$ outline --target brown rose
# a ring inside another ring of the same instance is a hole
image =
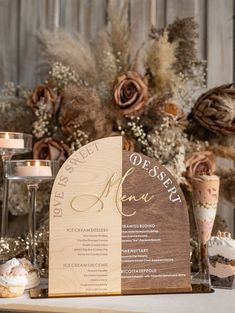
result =
[[[163,115],[171,117],[176,121],[177,121],[179,125],[185,126],[187,123],[187,118],[185,113],[184,112],[176,103],[172,102],[169,101],[169,102],[166,101],[161,104],[159,109]]]
[[[132,139],[126,136],[123,136],[123,150],[129,151],[132,152],[134,151],[134,143]]]
[[[133,114],[138,112],[141,113],[146,105],[148,97],[148,89],[147,85],[141,76],[141,75],[133,71],[129,71],[116,78],[118,79],[114,87],[114,100],[123,115],[128,115]]]
[[[49,86],[41,84],[38,84],[34,89],[32,93],[27,100],[27,105],[29,105],[32,109],[34,111],[39,108],[39,107],[41,103],[46,104],[47,108],[47,111],[52,114],[55,114],[59,108],[60,98]]]
[[[209,151],[206,151],[202,152],[196,152],[191,154],[186,160],[186,177],[190,179],[195,176],[206,174],[206,175],[210,175],[214,174],[216,166],[215,163],[215,157],[213,153]]]
[[[64,143],[54,139],[46,138],[36,142],[33,148],[33,155],[34,159],[53,160],[64,161],[69,157],[70,153],[69,147]]]

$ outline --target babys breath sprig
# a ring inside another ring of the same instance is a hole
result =
[[[117,71],[120,72],[123,70],[122,66],[120,65],[121,59],[120,61],[121,53],[120,51],[117,52],[116,61]]]
[[[148,134],[148,140],[153,150],[153,157],[159,162],[167,167],[170,172],[174,175],[178,182],[184,182],[183,174],[186,170],[185,165],[185,148],[188,143],[187,136],[180,128],[173,125],[172,120],[168,117],[164,117],[161,125],[157,125],[152,133]]]
[[[89,142],[89,136],[83,131],[79,128],[79,125],[76,125],[73,135],[68,137],[67,140],[68,141],[70,145],[70,149],[72,153],[79,149],[80,148],[84,145],[88,144]]]
[[[148,136],[141,121],[140,117],[136,117],[132,116],[131,117],[127,119],[127,124],[123,126],[119,125],[118,129],[122,135],[128,134],[129,135],[135,139],[139,145],[141,151],[146,154],[150,156],[153,156],[153,150],[149,141],[148,140]]]
[[[11,105],[11,99],[16,97],[16,89],[17,89],[14,83],[12,82],[5,82],[4,85],[3,89],[1,90],[0,99],[0,111],[3,113],[10,109]]]
[[[35,122],[33,123],[32,128],[32,132],[34,136],[38,139],[43,137],[45,136],[49,136],[51,135],[49,130],[50,120],[52,116],[48,111],[48,108],[47,103],[44,103],[42,98],[38,105],[38,109],[35,110],[35,114],[37,118]]]
[[[6,97],[13,97],[17,94],[16,93],[17,88],[13,82],[5,82],[4,84],[4,88],[2,89],[1,94]]]
[[[50,77],[52,81],[54,81],[58,89],[62,89],[66,86],[72,84],[78,84],[88,85],[86,82],[81,79],[80,78],[78,74],[69,67],[62,64],[58,62],[54,62],[51,69],[49,72],[49,77]]]
[[[206,86],[207,65],[207,61],[203,60],[196,60],[191,62],[191,74],[186,75],[182,73],[178,73],[178,80],[172,83],[174,87],[175,95],[177,103],[179,103],[186,113],[190,112],[198,96]]]

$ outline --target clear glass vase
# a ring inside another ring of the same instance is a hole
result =
[[[29,243],[29,259],[36,268],[37,266],[37,256],[35,236],[36,228],[36,223],[37,191],[40,183],[46,181],[50,181],[54,180],[59,168],[59,162],[55,161],[45,160],[12,160],[6,162],[6,176],[8,180],[22,181],[26,184],[28,191],[29,212],[28,219]]]
[[[8,196],[9,182],[6,177],[6,161],[11,160],[14,155],[24,154],[32,151],[32,135],[28,134],[13,132],[0,132],[0,153],[2,161],[3,168],[2,172],[3,178],[3,190],[2,209],[1,232],[1,240],[3,243],[8,234]]]

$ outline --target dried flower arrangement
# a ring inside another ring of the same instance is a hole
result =
[[[32,132],[35,139],[33,154],[34,158],[64,160],[75,150],[92,140],[111,135],[124,135],[123,149],[141,152],[156,159],[168,168],[182,186],[190,206],[190,191],[191,177],[196,174],[217,172],[222,178],[222,193],[229,201],[235,201],[231,186],[235,181],[235,171],[215,167],[215,155],[235,160],[235,90],[231,84],[214,88],[204,93],[198,99],[198,95],[206,86],[206,61],[197,59],[196,53],[197,25],[192,18],[178,19],[164,29],[151,28],[148,39],[137,52],[131,49],[131,37],[127,13],[128,0],[118,9],[114,1],[110,1],[107,26],[98,33],[94,41],[90,43],[79,34],[74,36],[62,31],[53,32],[43,31],[38,36],[42,53],[50,69],[46,81],[36,86],[32,92],[21,91],[9,83],[0,96],[1,127],[5,129]],[[20,214],[23,210],[16,206],[18,200],[13,196],[9,207],[13,214]]]

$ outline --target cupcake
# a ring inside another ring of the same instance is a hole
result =
[[[27,275],[28,277],[28,273],[16,258],[13,258],[5,263],[5,264],[0,265],[0,297],[8,298],[13,297],[17,297],[22,295],[28,282]]]
[[[26,289],[31,289],[39,285],[40,283],[40,276],[38,270],[35,268],[33,266],[31,262],[25,258],[20,258],[22,259],[19,259],[20,264],[22,265],[24,269],[28,272],[28,277],[27,275],[28,282],[25,288]]]
[[[231,238],[230,233],[224,233],[218,232],[217,236],[212,237],[208,242],[209,267],[210,276],[211,278],[211,283],[214,287],[223,288],[233,289],[235,286],[235,240]]]

